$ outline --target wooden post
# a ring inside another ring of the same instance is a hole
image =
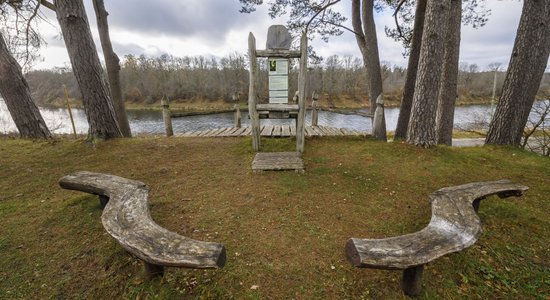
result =
[[[146,272],[149,277],[154,277],[158,276],[162,277],[164,273],[164,267],[161,265],[152,264],[144,261],[144,265],[145,269]]]
[[[299,95],[298,100],[299,110],[297,118],[296,139],[296,144],[297,152],[303,153],[304,149],[305,139],[305,105],[306,97],[305,95],[307,79],[307,62],[308,58],[307,53],[307,37],[306,32],[303,32],[301,37],[300,46],[301,55],[300,62],[299,78],[298,89]]]
[[[260,132],[260,125],[259,116],[256,110],[256,106],[257,102],[256,95],[257,68],[256,47],[256,41],[254,36],[250,31],[248,41],[248,51],[250,62],[250,69],[248,105],[253,146],[254,151],[259,151],[261,147]]]
[[[173,131],[171,118],[171,114],[169,108],[169,101],[164,95],[161,101],[161,102],[161,103],[163,110],[163,117],[165,128],[166,136],[168,137],[173,136]]]
[[[404,293],[409,296],[416,296],[420,294],[421,290],[421,282],[423,270],[424,265],[417,266],[408,268],[403,271],[402,286]]]
[[[312,95],[312,118],[311,125],[314,126],[318,126],[318,114],[317,101],[319,97],[317,93],[314,91]]]
[[[75,127],[74,120],[70,104],[69,99],[68,91],[66,86],[64,85],[63,85],[66,101],[67,107],[69,114],[70,119],[73,131],[74,137],[76,140],[77,136],[76,129]]]
[[[381,140],[387,141],[387,137],[385,120],[384,109],[384,102],[381,94],[377,98],[376,103],[376,107],[373,119],[373,135],[376,139]]]
[[[232,95],[233,101],[235,101],[235,105],[234,106],[235,110],[234,123],[234,127],[237,128],[241,128],[241,114],[240,110],[239,103],[240,98],[238,93],[236,93]]]

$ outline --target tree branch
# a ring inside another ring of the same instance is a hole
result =
[[[310,24],[319,14],[323,12],[329,7],[341,1],[342,0],[337,0],[333,2],[330,1],[324,6],[319,9],[306,24],[304,31],[307,32]]]
[[[407,0],[401,0],[397,6],[393,14],[393,16],[395,21],[396,27],[400,37],[408,44],[410,44],[411,40],[406,37],[405,37],[399,24],[398,18],[397,15],[399,11],[406,1]]]
[[[352,29],[346,26],[339,24],[333,23],[335,22],[327,21],[326,20],[322,22],[341,28],[350,32],[356,35],[358,35],[361,33],[358,33]]]
[[[39,3],[49,9],[53,11],[57,10],[56,9],[55,5],[53,3],[49,2],[46,0],[39,0]]]

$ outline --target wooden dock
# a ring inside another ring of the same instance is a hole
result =
[[[234,127],[228,127],[226,128],[219,128],[208,130],[200,130],[187,132],[180,134],[176,134],[177,136],[190,137],[226,137],[247,136],[251,134],[251,127],[242,127],[238,128]],[[306,126],[305,129],[306,137],[321,136],[364,136],[368,133],[344,128],[338,128],[323,126]],[[262,125],[260,131],[262,137],[285,137],[296,136],[296,130],[294,126],[288,125]]]

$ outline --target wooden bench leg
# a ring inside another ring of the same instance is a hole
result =
[[[98,195],[100,203],[101,208],[104,209],[107,204],[109,200],[109,197],[104,196],[102,195]]]
[[[421,282],[423,270],[424,265],[417,266],[408,268],[403,271],[402,286],[404,293],[409,296],[416,296],[420,294],[421,290]]]
[[[161,265],[157,265],[146,262],[144,262],[145,270],[148,276],[151,277],[161,276],[162,278],[164,271],[164,267]]]

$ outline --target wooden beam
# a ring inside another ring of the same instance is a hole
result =
[[[300,58],[301,56],[301,52],[299,51],[287,50],[274,49],[270,49],[268,50],[257,50],[255,51],[256,55],[256,57],[261,57],[292,58]]]
[[[252,133],[253,147],[254,151],[259,151],[261,147],[260,130],[260,123],[258,114],[256,110],[256,105],[257,101],[256,96],[256,84],[258,68],[257,69],[256,46],[256,40],[253,34],[250,31],[248,41],[248,48],[250,63],[249,94],[248,103],[249,109],[250,125]]]
[[[301,53],[299,77],[298,89],[299,93],[299,97],[298,101],[299,109],[297,120],[296,144],[297,152],[303,153],[304,149],[305,139],[305,115],[306,109],[305,105],[307,76],[307,62],[308,58],[307,53],[307,48],[308,42],[306,32],[303,32],[301,38],[300,47]]]
[[[299,105],[295,104],[257,104],[256,107],[257,111],[299,111]]]

